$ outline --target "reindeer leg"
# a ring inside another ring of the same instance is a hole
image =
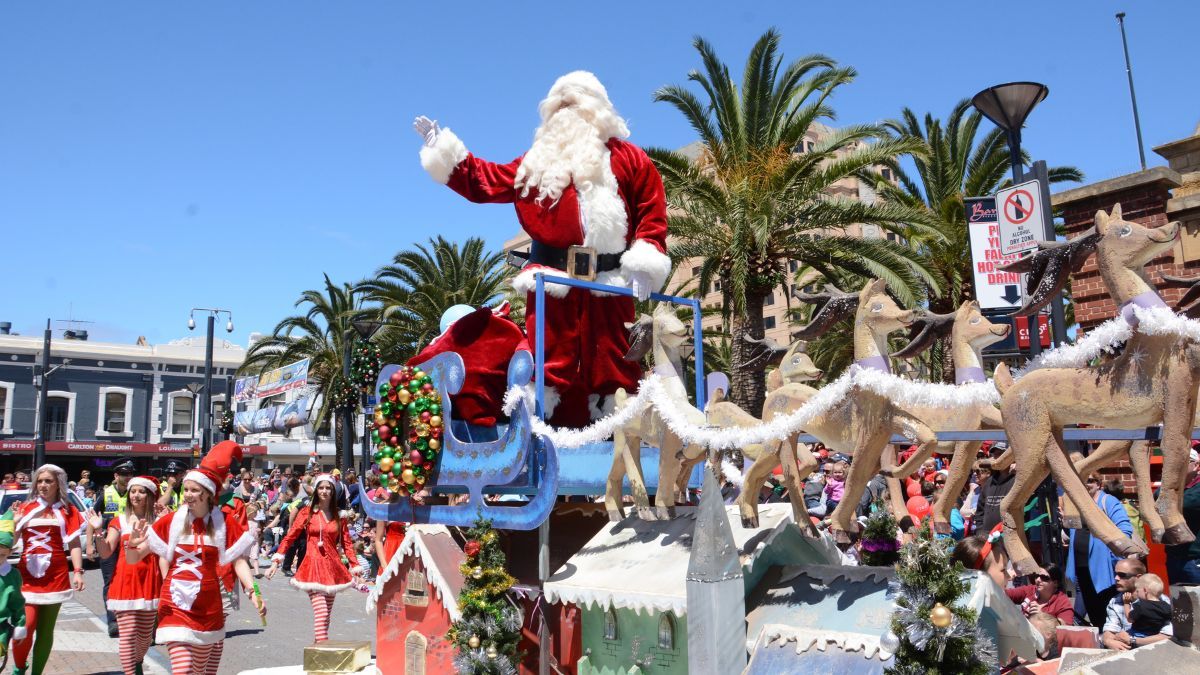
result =
[[[1095,452],[1074,464],[1077,475],[1086,476],[1102,468],[1111,464],[1121,457],[1128,456],[1133,441],[1107,440],[1100,443]],[[1082,523],[1079,512],[1073,501],[1068,499],[1063,502],[1062,511],[1062,517],[1063,527],[1070,529],[1081,529]]]
[[[818,533],[808,514],[803,495],[804,479],[817,465],[806,444],[799,444],[795,446],[787,442],[781,442],[780,447],[779,457],[783,467],[784,481],[788,489],[789,500],[792,506],[794,520],[799,528],[815,537]]]
[[[1046,461],[1047,452],[1058,451],[1046,402],[1022,388],[1020,383],[1005,393],[1001,403],[1010,449],[1015,459],[1015,478],[1008,494],[1002,499],[1000,507],[1005,548],[1018,574],[1035,573],[1040,567],[1030,551],[1024,528],[1024,506],[1050,470]]]
[[[954,453],[951,459],[945,487],[936,500],[932,510],[934,529],[938,534],[947,534],[951,532],[950,515],[969,478],[971,469],[981,443],[977,441],[962,441],[954,443]]]
[[[871,478],[878,472],[880,456],[891,435],[891,426],[886,423],[877,423],[874,428],[866,428],[860,429],[850,469],[850,474],[846,481],[843,497],[832,515],[831,530],[836,542],[843,544],[850,543],[853,535],[860,529],[854,518],[854,514],[862,494]]]
[[[1150,527],[1152,540],[1160,543],[1165,531],[1163,522],[1157,510],[1150,505],[1154,503],[1153,490],[1149,473],[1149,443],[1145,441],[1139,441],[1132,444],[1129,454],[1129,459],[1132,471],[1134,473],[1139,513],[1146,525]],[[1144,537],[1144,532],[1138,534]]]
[[[1099,508],[1089,493],[1067,454],[1062,439],[1061,430],[1055,429],[1050,442],[1046,448],[1047,459],[1052,473],[1070,499],[1075,502],[1085,525],[1091,530],[1093,536],[1104,542],[1114,554],[1120,557],[1143,557],[1148,554],[1148,550],[1143,542],[1125,535]]]
[[[677,436],[666,429],[664,424],[660,443],[658,484],[655,499],[655,506],[656,518],[662,520],[671,520],[675,515],[675,507],[677,499],[677,480],[682,470],[681,454],[682,442]]]
[[[891,428],[893,434],[900,434],[910,438],[914,437],[919,445],[918,450],[905,462],[899,467],[882,466],[880,472],[886,477],[894,477],[901,478],[911,476],[921,464],[932,455],[939,445],[935,434],[924,422],[909,414],[898,410],[893,413]],[[885,466],[889,462],[882,462]]]
[[[759,528],[758,502],[759,492],[764,482],[774,469],[780,462],[780,452],[769,453],[764,451],[754,460],[745,476],[742,490],[737,501],[744,528]]]
[[[655,520],[655,515],[650,505],[648,494],[645,484],[641,463],[641,436],[628,435],[628,441],[624,449],[625,457],[626,472],[630,482],[634,505],[640,519],[645,520]]]
[[[613,456],[609,474],[606,482],[605,499],[606,508],[610,521],[617,522],[624,519],[625,514],[623,506],[623,480],[626,473],[625,459],[627,455],[626,448],[628,441],[625,434],[618,430],[613,436]]]
[[[1158,513],[1163,517],[1164,533],[1161,540],[1164,545],[1179,545],[1193,542],[1196,536],[1189,528],[1181,511],[1182,500],[1189,460],[1191,431],[1197,403],[1197,381],[1200,377],[1200,354],[1196,348],[1176,347],[1167,377],[1163,425],[1163,459],[1162,484],[1156,506]]]

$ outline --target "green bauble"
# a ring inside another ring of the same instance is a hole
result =
[[[378,444],[380,441],[380,437],[377,430],[372,430],[371,434],[372,444]]]
[[[391,390],[391,386],[388,382],[383,382],[379,387],[379,394],[381,397],[386,396]]]
[[[382,458],[394,458],[395,454],[395,450],[390,447],[381,450],[379,454],[380,454]]]
[[[430,376],[426,375],[420,379],[420,385],[429,384],[432,382],[432,378]]]
[[[412,470],[414,475],[419,476],[424,474],[424,470],[422,466],[418,465],[413,465]]]
[[[416,401],[409,403],[406,407],[407,412],[411,415],[418,413],[419,412]]]
[[[382,453],[381,452],[377,452],[373,454],[372,458],[373,462],[378,463],[383,457]]]
[[[418,380],[414,380],[409,383],[408,387],[410,392],[414,394],[418,393],[420,389],[421,384]]]
[[[385,400],[380,403],[379,408],[382,413],[386,416],[390,416],[392,413],[392,402]]]
[[[433,415],[440,415],[442,410],[441,405],[437,403],[432,403],[429,408],[429,412]]]

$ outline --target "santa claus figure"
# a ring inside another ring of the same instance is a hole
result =
[[[420,153],[422,165],[434,179],[476,203],[514,203],[519,223],[532,240],[528,262],[514,281],[515,290],[527,293],[526,328],[530,347],[535,346],[534,274],[569,276],[630,288],[641,301],[663,285],[672,268],[665,252],[667,228],[666,204],[661,178],[646,153],[625,140],[630,131],[611,103],[604,87],[592,73],[576,71],[559,78],[539,106],[541,124],[527,153],[509,163],[497,164],[473,156],[452,131],[425,117],[418,117],[413,126],[426,142]],[[546,414],[557,424],[579,425],[603,413],[617,388],[636,389],[641,367],[622,358],[629,346],[625,323],[635,321],[634,299],[547,283],[545,312]]]

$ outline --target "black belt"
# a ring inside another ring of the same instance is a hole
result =
[[[597,273],[614,270],[620,267],[621,253],[597,254],[589,247],[557,248],[533,241],[529,252],[517,251],[510,252],[510,263],[522,268],[525,264],[537,264],[569,272],[571,276],[579,278],[591,278]],[[572,261],[574,269],[568,269]]]

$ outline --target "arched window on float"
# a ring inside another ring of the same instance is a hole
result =
[[[674,621],[670,613],[668,612],[661,615],[658,630],[658,648],[668,650],[674,650],[674,636],[675,628]]]
[[[606,611],[604,617],[604,640],[617,641],[618,637],[617,617],[615,612],[615,608],[609,607]]]

